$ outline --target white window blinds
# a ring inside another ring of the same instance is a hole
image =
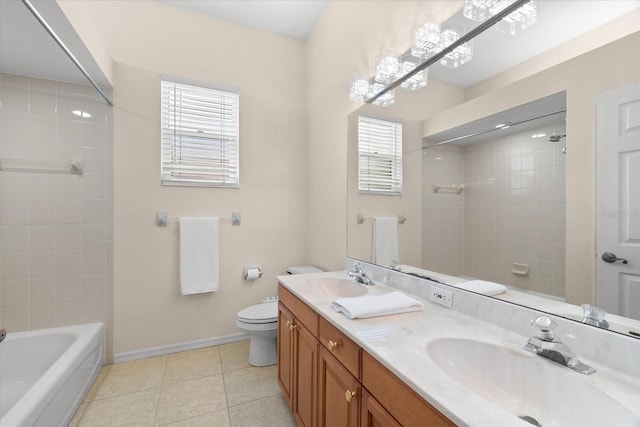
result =
[[[364,116],[358,116],[358,148],[359,156],[358,179],[358,188],[360,193],[398,195],[402,194],[402,123],[372,118]]]
[[[229,187],[239,187],[239,94],[163,80],[161,84],[161,183],[167,185],[183,185]]]

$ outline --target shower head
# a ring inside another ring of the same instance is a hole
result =
[[[548,138],[548,142],[559,142],[561,138],[566,138],[566,135],[553,135]]]

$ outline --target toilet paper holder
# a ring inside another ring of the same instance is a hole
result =
[[[251,265],[249,266],[244,266],[243,269],[243,274],[244,280],[256,280],[262,277],[263,271],[262,272],[262,267],[259,265]]]

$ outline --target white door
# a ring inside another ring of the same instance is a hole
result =
[[[597,288],[596,304],[611,313],[633,318],[640,319],[640,83],[601,93],[597,99]]]

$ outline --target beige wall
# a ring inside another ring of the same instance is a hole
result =
[[[83,2],[86,14],[94,20],[114,62],[114,328],[114,350],[116,354],[239,333],[234,323],[237,311],[277,292],[275,275],[284,274],[287,266],[305,263],[305,204],[306,76],[304,43],[187,12],[155,2]],[[237,87],[240,92],[240,189],[227,189],[161,186],[159,180],[159,95],[160,73],[217,85]],[[155,227],[156,211],[166,211],[173,220],[181,216],[220,216],[220,291],[208,294],[181,296],[179,289],[178,227],[174,220],[167,228]],[[264,277],[252,283],[242,280],[242,266],[261,263]],[[242,226],[232,228],[230,220],[232,210],[242,214]]]

